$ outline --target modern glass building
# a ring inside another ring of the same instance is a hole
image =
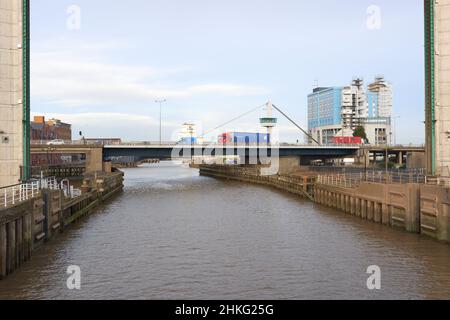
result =
[[[367,92],[366,96],[368,108],[368,117],[370,118],[374,118],[379,117],[379,97],[378,93],[374,92]]]
[[[342,88],[336,87],[329,87],[327,88],[315,88],[312,94],[308,95],[308,125],[310,130],[318,127],[336,125],[341,125],[341,119],[342,93]]]
[[[370,143],[375,145],[390,143],[389,138],[392,134],[392,130],[390,120],[392,109],[392,86],[382,77],[377,77],[374,82],[368,85],[367,90],[363,84],[363,80],[359,78],[353,80],[351,85],[340,87],[323,87],[315,88],[312,93],[308,95],[308,128],[310,133],[313,138],[323,144],[330,144],[334,143],[336,137],[352,137],[355,129],[359,126],[364,126]]]

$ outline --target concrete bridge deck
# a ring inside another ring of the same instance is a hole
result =
[[[301,145],[282,145],[278,146],[254,145],[172,145],[132,144],[123,144],[121,145],[104,145],[104,158],[132,156],[137,160],[149,158],[169,159],[175,157],[187,158],[194,154],[195,156],[202,155],[210,156],[221,155],[238,155],[248,157],[256,155],[261,155],[285,157],[311,157],[320,159],[335,158],[350,156],[355,156],[360,146],[323,146]]]

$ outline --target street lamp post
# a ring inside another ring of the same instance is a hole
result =
[[[159,99],[161,100],[155,100],[155,103],[159,103],[160,110],[159,115],[159,140],[160,146],[162,143],[162,103],[164,103],[168,100],[164,99]]]
[[[399,116],[394,116],[393,118],[393,122],[394,130],[393,128],[394,136],[394,145],[398,144],[397,143],[397,124],[396,119],[398,119],[401,117]]]
[[[190,125],[189,126],[190,139],[191,155],[191,163],[193,163],[193,126],[192,124]]]

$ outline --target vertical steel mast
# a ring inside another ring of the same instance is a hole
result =
[[[25,181],[30,178],[30,0],[22,0],[22,54],[23,72],[22,76],[23,82],[23,95],[22,100],[23,106],[23,110],[22,114],[23,118],[23,166],[21,179]]]
[[[427,173],[430,175],[436,175],[437,164],[436,163],[436,118],[435,109],[436,105],[435,86],[435,22],[435,0],[424,0],[425,10],[425,81],[425,117],[426,139],[426,163]]]

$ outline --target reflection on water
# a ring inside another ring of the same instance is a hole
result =
[[[450,298],[450,246],[416,235],[402,232],[340,213],[265,187],[200,177],[198,171],[178,164],[168,162],[126,170],[125,192],[33,254],[32,260],[14,274],[0,283],[0,298],[7,299],[278,299],[373,299]],[[80,291],[69,291],[66,286],[66,268],[70,265],[80,265],[82,272],[82,287]],[[379,265],[382,271],[382,291],[369,291],[366,286],[367,268],[371,265]]]

